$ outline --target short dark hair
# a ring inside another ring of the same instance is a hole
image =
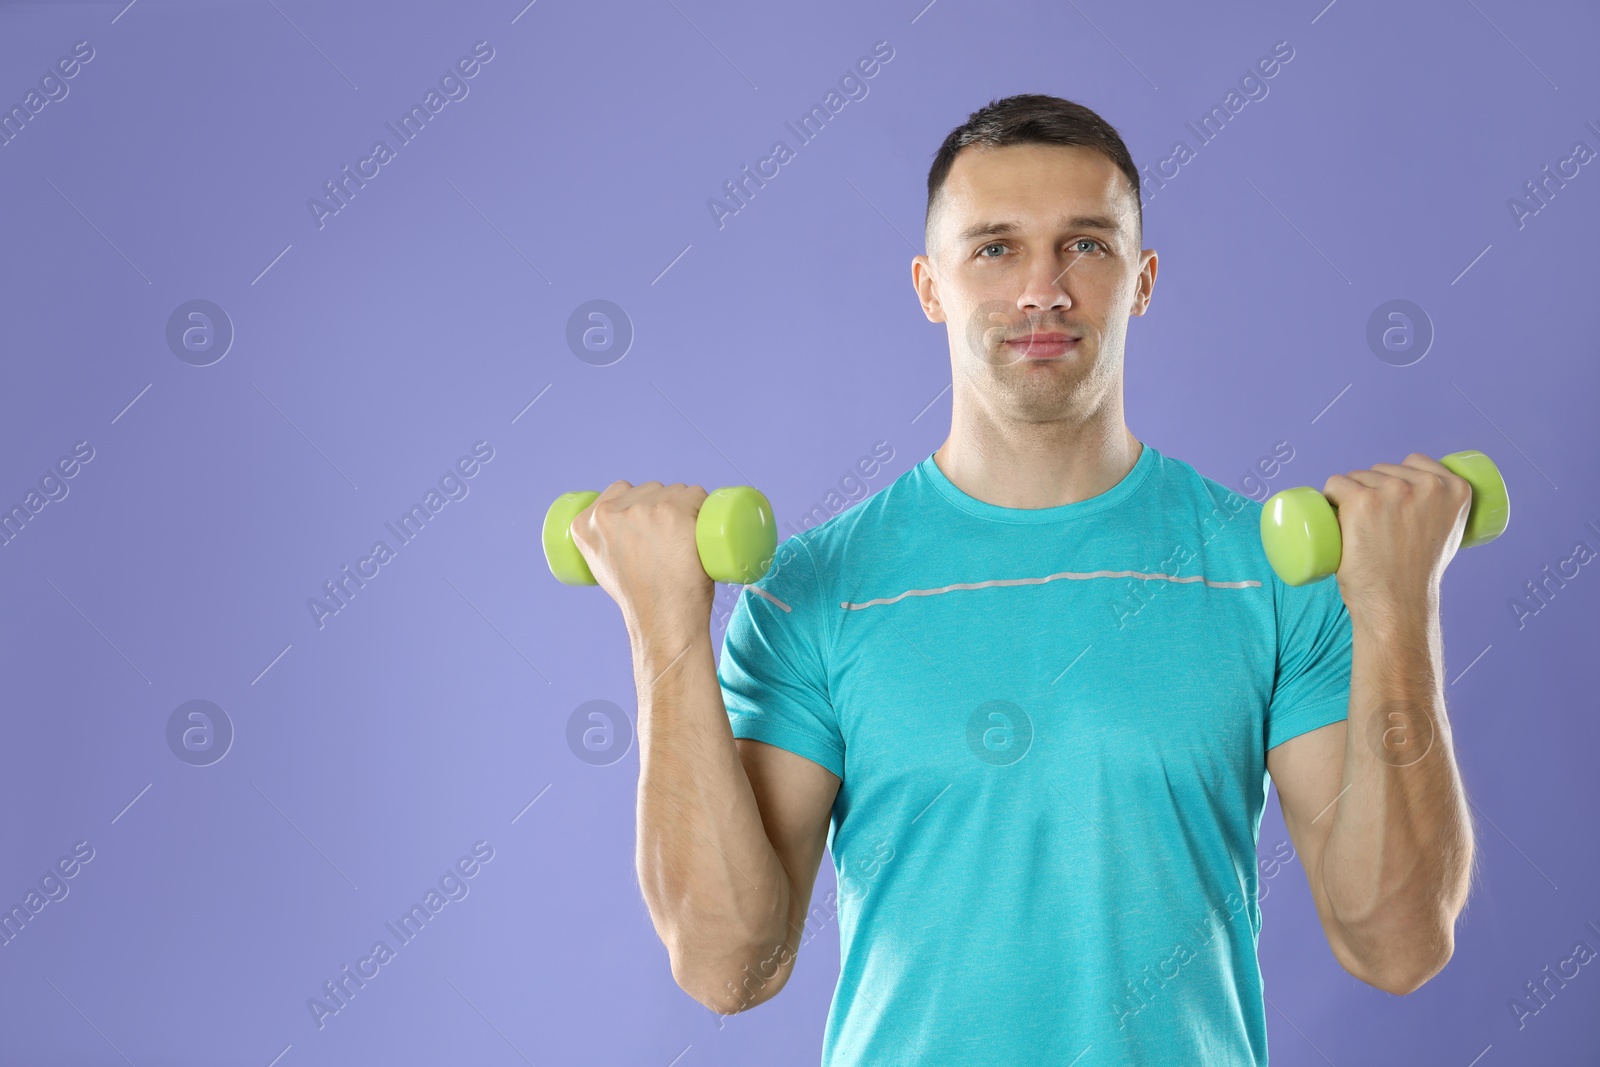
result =
[[[1133,193],[1139,230],[1138,236],[1142,244],[1142,209],[1139,173],[1119,133],[1095,112],[1079,103],[1045,94],[1020,94],[993,101],[971,114],[965,123],[950,132],[936,154],[927,178],[928,198],[925,219],[925,245],[932,251],[931,235],[936,203],[960,149],[970,146],[983,148],[1035,143],[1087,147],[1105,154],[1125,175]]]

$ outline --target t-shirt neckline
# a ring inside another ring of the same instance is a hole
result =
[[[1136,490],[1155,466],[1160,454],[1149,443],[1141,442],[1141,451],[1134,465],[1120,481],[1102,493],[1084,500],[1056,506],[1035,509],[1004,507],[972,497],[951,482],[937,464],[933,452],[918,464],[917,470],[943,498],[960,510],[985,520],[1018,524],[1054,523],[1073,520],[1098,513],[1124,501]]]

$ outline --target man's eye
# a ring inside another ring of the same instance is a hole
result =
[[[980,258],[996,258],[992,257],[984,256],[981,254],[991,248],[1002,248],[1006,247],[1001,243],[996,242],[982,247],[980,250]]]
[[[1080,238],[1073,243],[1076,245],[1087,243],[1099,247],[1101,243],[1096,240],[1087,238]]]

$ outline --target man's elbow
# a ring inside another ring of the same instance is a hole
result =
[[[726,1016],[740,1013],[765,1002],[777,994],[786,983],[788,975],[787,969],[778,970],[772,976],[763,978],[747,965],[734,977],[728,977],[725,971],[717,969],[695,969],[681,966],[674,960],[672,971],[676,984],[694,1000],[715,1013]]]
[[[1453,954],[1453,944],[1447,941],[1441,951],[1406,959],[1394,959],[1367,966],[1353,966],[1346,961],[1345,967],[1352,975],[1369,985],[1396,996],[1406,996],[1421,988],[1444,968]]]
[[[1379,980],[1367,980],[1369,984],[1395,996],[1406,996],[1420,988],[1444,968],[1442,964],[1427,970],[1405,974],[1390,974]]]
[[[712,985],[679,979],[677,983],[681,989],[699,1004],[718,1015],[727,1016],[737,1014],[753,1006],[755,1002],[745,999],[741,999],[730,983],[719,990]]]

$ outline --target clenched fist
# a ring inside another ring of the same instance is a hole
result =
[[[634,486],[620,479],[606,487],[592,503],[576,515],[571,524],[571,536],[599,585],[616,601],[630,630],[667,623],[708,628],[716,585],[703,568],[695,542],[696,518],[709,493],[698,485],[652,481]]]

